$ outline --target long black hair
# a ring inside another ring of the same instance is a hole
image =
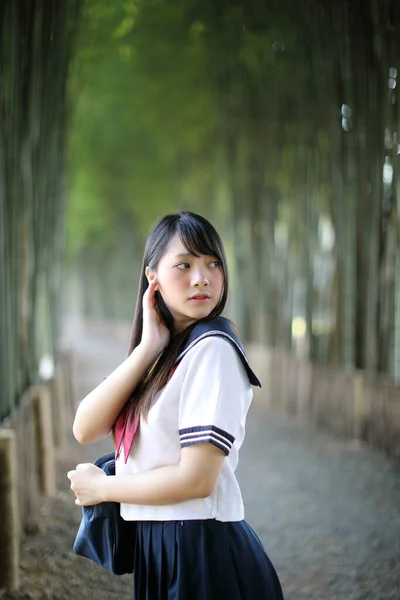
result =
[[[228,274],[226,256],[220,236],[210,222],[195,213],[187,212],[181,212],[174,214],[170,214],[161,219],[150,232],[146,243],[141,271],[133,325],[127,356],[141,343],[143,323],[143,296],[149,285],[145,272],[147,265],[151,271],[155,271],[173,236],[178,235],[188,252],[196,256],[204,255],[216,257],[220,263],[220,267],[223,274],[223,290],[218,303],[204,320],[212,320],[221,315],[225,307],[228,295]],[[176,360],[190,332],[196,323],[189,326],[177,335],[173,336],[173,318],[159,292],[155,292],[156,304],[157,309],[164,323],[171,333],[171,338],[168,345],[147,371],[141,381],[132,394],[134,402],[130,404],[130,418],[142,414],[146,417],[156,394],[167,384]]]

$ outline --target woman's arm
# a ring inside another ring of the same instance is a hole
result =
[[[77,470],[68,472],[68,477],[71,481],[71,488],[77,497],[76,504],[83,506],[91,505],[106,501],[111,501],[144,505],[165,505],[172,504],[195,498],[204,498],[211,495],[222,467],[225,456],[224,452],[210,443],[184,447],[181,452],[181,459],[178,465],[167,466],[136,475],[106,476],[102,470],[90,464],[78,465]]]
[[[73,425],[73,433],[78,442],[85,444],[95,443],[109,434],[117,417],[147,369],[155,360],[168,343],[170,337],[170,333],[161,320],[155,305],[155,293],[157,282],[155,278],[149,280],[149,285],[143,297],[143,329],[141,342],[123,363],[116,369],[100,384],[84,398],[78,407]]]
[[[155,359],[154,353],[139,345],[124,362],[82,400],[77,409],[73,425],[73,433],[78,442],[85,444],[95,443],[109,434],[116,419],[146,370]]]

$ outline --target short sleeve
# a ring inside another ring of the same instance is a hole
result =
[[[235,349],[230,342],[218,336],[210,336],[196,345],[188,354],[186,359],[190,361],[184,376],[180,399],[179,416],[179,431],[181,447],[212,442],[228,456],[239,432],[244,428],[244,422],[252,397],[252,389],[246,372]]]

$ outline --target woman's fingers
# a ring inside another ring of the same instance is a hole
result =
[[[81,463],[77,465],[76,468],[77,471],[81,471],[86,470],[92,466],[93,466],[92,463]]]
[[[143,300],[147,302],[148,306],[153,307],[154,305],[155,294],[156,288],[156,284],[155,279],[151,280],[150,279],[149,285],[143,297]]]
[[[156,304],[155,293],[157,290],[157,280],[151,280],[147,289],[143,297],[143,307],[144,311],[147,311],[149,316],[151,316],[151,320],[158,322],[158,313],[156,309]]]
[[[152,278],[149,282],[148,288],[143,296],[143,321],[142,338],[141,342],[145,345],[151,347],[157,354],[164,349],[168,343],[170,336],[168,329],[163,322],[157,309],[156,304],[155,293],[158,287],[158,283],[157,278]]]

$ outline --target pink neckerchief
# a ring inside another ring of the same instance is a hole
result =
[[[115,455],[117,459],[123,446],[124,452],[124,462],[126,463],[135,437],[139,426],[139,419],[136,415],[129,427],[128,425],[129,413],[128,406],[134,402],[134,398],[130,398],[124,409],[117,419],[114,427],[114,431],[116,451]]]
[[[138,431],[140,418],[136,415],[131,424],[128,424],[130,411],[129,406],[134,402],[134,398],[132,396],[125,405],[124,409],[117,419],[114,427],[114,431],[116,451],[115,455],[117,459],[123,446],[124,454],[124,461],[126,464],[132,447],[133,441]],[[170,379],[178,366],[175,366],[170,375]]]

